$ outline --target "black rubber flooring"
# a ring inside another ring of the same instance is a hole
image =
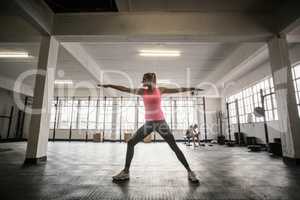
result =
[[[0,148],[9,148],[13,150],[0,153],[0,194],[2,200],[15,199],[109,199],[218,199],[300,199],[300,169],[295,167],[288,167],[278,158],[271,157],[265,152],[254,153],[248,152],[246,148],[235,147],[233,148],[216,145],[212,147],[200,147],[196,148],[180,145],[192,167],[200,179],[201,185],[190,184],[187,179],[185,170],[177,160],[175,154],[171,151],[166,143],[137,144],[132,165],[130,181],[118,184],[112,182],[111,176],[118,172],[123,166],[126,147],[125,143],[59,142],[50,142],[48,148],[48,161],[44,164],[36,166],[22,166],[25,154],[26,143],[10,143],[0,144]]]

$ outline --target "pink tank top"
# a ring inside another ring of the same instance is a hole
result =
[[[149,95],[147,90],[144,90],[143,100],[144,104],[145,112],[145,120],[148,121],[153,121],[164,120],[164,116],[163,112],[161,108],[161,97],[160,92],[158,88],[154,88],[154,90]]]

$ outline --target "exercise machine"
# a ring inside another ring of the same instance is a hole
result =
[[[8,127],[6,137],[6,139],[9,139],[9,136],[11,128],[13,116],[14,110],[14,106],[12,106],[10,110],[10,114],[8,115],[0,115],[0,119],[4,119],[8,120]],[[1,133],[0,135],[0,140],[1,138]]]
[[[69,143],[71,141],[72,135],[72,128],[73,122],[72,124],[73,120],[73,116],[74,108],[73,110],[74,106],[75,97],[73,95],[72,102],[71,113],[71,117],[69,131]]]
[[[274,94],[274,92],[271,92],[267,94],[263,94],[263,90],[261,89],[260,89],[261,107],[257,107],[254,109],[254,113],[256,117],[263,117],[264,130],[265,134],[266,148],[262,148],[262,146],[260,145],[253,145],[249,147],[248,148],[253,151],[253,150],[256,151],[265,150],[270,151],[270,146],[269,137],[268,128],[265,111],[265,98]],[[276,144],[278,143],[279,145],[278,141]]]
[[[58,111],[58,107],[59,99],[60,98],[56,97],[56,101],[54,105],[55,109],[54,122],[53,126],[53,130],[52,141],[55,141],[55,137],[57,125]]]
[[[31,105],[32,103],[32,99],[27,96],[26,96],[24,100],[24,105],[23,110],[19,110],[18,113],[17,123],[16,128],[16,138],[18,139],[22,139],[23,137],[25,118],[26,120],[26,111],[27,107]]]
[[[231,147],[234,146],[235,142],[234,144],[234,141],[232,141],[231,136],[231,130],[230,117],[229,106],[232,104],[236,104],[237,101],[233,101],[231,102],[227,102],[226,105],[227,117],[228,133],[228,141],[226,142],[227,146]],[[239,118],[238,114],[237,117],[238,118]],[[240,121],[238,120],[237,120],[238,122]],[[238,126],[239,128],[239,125]]]
[[[217,124],[218,128],[218,144],[223,145],[225,144],[225,136],[223,134],[223,113],[220,111],[216,113]]]

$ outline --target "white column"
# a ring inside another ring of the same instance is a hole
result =
[[[271,68],[274,82],[277,103],[280,128],[282,145],[283,155],[286,159],[296,159],[300,158],[300,121],[298,116],[296,100],[294,86],[292,78],[291,64],[289,58],[288,46],[287,41],[285,36],[280,37],[276,37],[270,40],[268,44],[270,59]]]
[[[32,108],[35,113],[32,113],[27,146],[25,163],[36,163],[39,161],[45,161],[47,158],[47,148],[49,132],[50,109],[51,101],[53,97],[54,87],[55,72],[57,61],[58,51],[59,47],[59,43],[54,37],[50,36],[44,36],[41,42],[38,63],[37,68],[39,73],[43,74],[37,74],[36,76]]]

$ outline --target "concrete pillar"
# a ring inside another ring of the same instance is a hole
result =
[[[117,125],[118,109],[118,103],[117,98],[113,98],[112,107],[112,121],[111,134],[111,138],[112,140],[116,140],[117,138]]]
[[[270,59],[271,69],[274,82],[275,92],[277,103],[280,128],[282,145],[283,155],[285,160],[296,160],[300,158],[300,123],[298,115],[297,108],[294,86],[292,78],[291,64],[289,58],[288,46],[287,41],[285,36],[280,37],[276,37],[270,40],[268,44]]]
[[[49,132],[50,108],[54,90],[55,68],[56,70],[57,59],[59,46],[59,42],[53,37],[49,36],[44,36],[41,42],[38,63],[37,67],[38,73],[36,76],[34,92],[32,109],[33,109],[30,126],[27,146],[25,163],[37,163],[40,161],[45,161],[47,158],[47,148]]]

